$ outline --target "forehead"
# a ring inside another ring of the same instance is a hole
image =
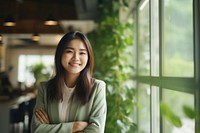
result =
[[[74,39],[72,40],[68,43],[66,44],[66,48],[81,49],[86,49],[86,46],[84,42],[80,39]]]

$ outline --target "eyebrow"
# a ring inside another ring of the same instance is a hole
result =
[[[74,48],[70,47],[65,47],[65,49],[70,49],[74,50]],[[87,49],[78,49],[81,51],[87,51]]]

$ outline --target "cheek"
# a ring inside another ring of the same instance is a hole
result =
[[[66,55],[62,55],[61,60],[62,65],[66,64],[67,60],[67,56]]]
[[[86,65],[88,61],[88,57],[86,57],[83,59],[85,64]]]

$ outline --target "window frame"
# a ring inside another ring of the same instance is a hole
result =
[[[158,108],[153,102],[155,99],[155,97],[160,99],[161,102],[162,98],[162,88],[165,88],[170,89],[176,91],[188,93],[194,95],[195,110],[199,115],[200,113],[200,59],[200,37],[199,39],[200,33],[200,25],[199,27],[200,19],[200,2],[197,0],[193,0],[193,33],[194,31],[193,38],[193,49],[194,55],[193,53],[194,61],[194,77],[171,77],[163,76],[162,74],[163,62],[163,44],[162,40],[163,36],[162,31],[163,27],[162,23],[163,19],[162,17],[163,9],[163,1],[156,0],[158,1],[158,6],[159,14],[158,12],[159,20],[159,32],[159,65],[159,72],[158,76],[152,76],[151,69],[152,71],[151,59],[152,59],[151,55],[152,50],[151,43],[151,34],[151,25],[151,16],[152,9],[151,5],[153,1],[149,0],[149,16],[150,14],[149,23],[150,28],[149,30],[150,34],[149,39],[150,39],[149,43],[150,51],[150,76],[142,76],[138,75],[138,46],[135,47],[137,48],[136,55],[136,79],[137,83],[141,83],[148,84],[151,86],[151,108],[150,112],[151,116],[151,133],[156,133],[153,131],[159,131],[159,133],[162,133],[162,117],[160,117],[160,121],[154,122],[155,118],[155,114],[152,112],[156,110],[154,108],[159,109]],[[137,5],[136,16],[136,45],[138,44],[138,22],[138,15],[140,2],[143,2],[143,0],[139,0]],[[197,133],[199,128],[200,128],[200,117],[199,117],[195,119],[195,133]],[[158,87],[158,91],[152,90],[153,85],[154,86]],[[155,124],[159,125],[161,127],[155,128]],[[158,116],[160,115],[159,113]]]
[[[199,6],[200,8],[200,4],[199,0],[194,0],[193,3],[194,22],[194,69],[195,73],[194,74],[196,87],[195,90],[195,110],[199,115],[200,113],[200,60],[199,62],[200,56],[200,37],[199,39],[200,33],[200,25],[199,27],[200,19],[200,11]],[[197,133],[200,128],[200,117],[197,117],[195,120],[195,132]]]

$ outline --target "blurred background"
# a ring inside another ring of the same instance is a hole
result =
[[[200,78],[200,42],[199,38],[200,32],[200,13],[199,9],[200,3],[198,0],[111,0],[45,0],[1,0],[0,3],[0,128],[2,133],[29,133],[31,120],[39,83],[50,78],[54,72],[54,55],[56,47],[61,37],[67,32],[77,30],[85,33],[91,42],[93,47],[95,58],[95,64],[94,77],[105,81],[107,85],[106,91],[108,111],[105,132],[106,133],[199,133],[200,125]]]

